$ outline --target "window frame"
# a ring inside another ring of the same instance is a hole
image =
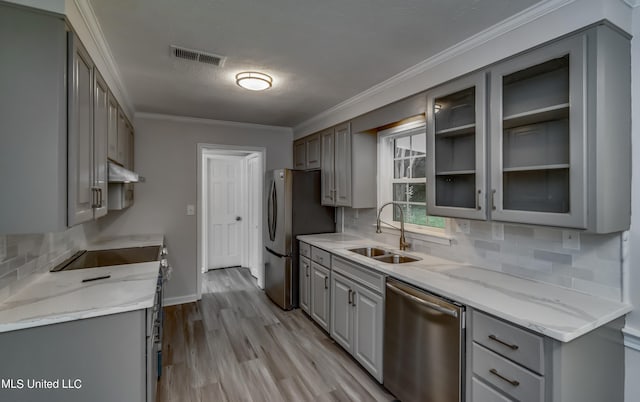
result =
[[[425,183],[428,187],[427,178],[410,178],[397,181],[394,177],[394,140],[398,138],[419,134],[424,134],[426,143],[426,132],[427,128],[426,121],[420,120],[403,124],[386,129],[378,131],[377,135],[378,139],[378,161],[377,200],[378,212],[382,205],[393,200],[393,183]],[[440,228],[432,226],[405,223],[405,231],[439,238],[450,239],[447,235],[449,231],[450,223],[448,218],[443,217],[445,223],[444,228]],[[381,220],[391,223],[395,226],[400,227],[400,222],[393,220],[393,209],[389,206],[382,211],[380,216]],[[424,203],[406,202],[407,204],[422,205],[426,208],[427,202]],[[394,228],[383,222],[382,225],[386,228]],[[429,195],[425,187],[425,195]],[[427,159],[426,163],[430,163]]]

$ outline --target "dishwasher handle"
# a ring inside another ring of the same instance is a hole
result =
[[[448,309],[439,305],[420,298],[406,292],[395,285],[387,282],[386,287],[396,293],[404,297],[408,298],[417,303],[423,306],[437,311],[442,313],[456,318],[458,317],[458,313],[456,310]]]

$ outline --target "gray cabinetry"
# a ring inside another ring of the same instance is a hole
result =
[[[310,288],[311,292],[310,297],[310,303],[311,317],[325,330],[329,333],[330,327],[330,289],[329,287],[330,273],[329,269],[315,262],[311,262],[311,273]]]
[[[332,256],[331,303],[331,337],[354,357],[366,370],[380,382],[382,381],[383,313],[384,312],[383,289],[385,280],[383,275],[364,267],[358,265],[336,256]]]
[[[323,205],[338,206],[344,206],[354,208],[375,208],[377,200],[376,195],[376,150],[377,144],[375,135],[371,133],[351,133],[350,123],[345,123],[320,133],[321,148],[322,190],[321,201]]]
[[[309,259],[301,254],[298,261],[300,261],[299,266],[299,292],[300,298],[299,300],[300,308],[308,314],[310,314],[310,287],[311,269],[311,265]]]
[[[148,339],[147,310],[127,312],[8,332],[0,334],[0,353],[4,363],[0,365],[0,377],[4,379],[25,379],[25,389],[0,389],[0,400],[9,401],[52,402],[101,402],[124,401],[138,402],[153,401],[152,397],[147,398],[147,392],[155,388],[155,376],[151,375],[153,361],[147,359],[146,343]],[[26,379],[70,381],[74,384],[76,380],[81,380],[80,389],[27,390]],[[146,381],[152,381],[149,387]]]
[[[622,318],[610,323],[568,343],[564,343],[539,335],[476,310],[472,311],[471,328],[467,351],[469,364],[467,381],[471,402],[517,401],[528,402],[572,402],[623,401],[624,361],[624,348],[621,342]]]
[[[427,153],[427,177],[428,185],[427,207],[430,214],[463,218],[486,219],[486,195],[485,158],[486,152],[485,123],[486,105],[485,72],[480,72],[436,88],[427,92],[427,136],[428,140]]]
[[[603,233],[626,230],[630,221],[630,97],[629,40],[617,30],[602,24],[574,36],[559,41],[498,64],[489,70],[491,77],[491,192],[492,218],[496,220],[578,228]]]
[[[321,164],[320,160],[321,156],[321,146],[319,133],[302,138],[294,142],[293,149],[294,169],[301,170],[305,170],[320,169]]]
[[[107,167],[108,147],[109,117],[109,101],[110,95],[108,87],[100,74],[96,69],[94,89],[95,93],[94,104],[94,142],[93,153],[94,157],[93,170],[93,190],[95,199],[94,218],[98,218],[107,214],[108,165]]]

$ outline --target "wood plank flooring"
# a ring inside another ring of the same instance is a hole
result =
[[[158,387],[158,402],[278,401],[391,401],[395,398],[371,377],[343,350],[337,345],[299,309],[285,312],[272,303],[257,286],[246,267],[209,271],[203,279],[203,296],[202,301],[165,308],[165,330],[163,342],[163,374]]]

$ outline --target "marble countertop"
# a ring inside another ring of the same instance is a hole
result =
[[[0,303],[0,332],[4,332],[136,310],[148,308],[153,306],[159,269],[159,262],[152,262],[48,273],[33,274],[33,279],[22,291]],[[87,249],[92,250],[163,245],[163,235],[137,235],[101,239],[88,245]],[[82,280],[110,274],[110,278],[89,282],[82,282]]]
[[[599,298],[577,291],[497,272],[412,251],[405,252],[393,251],[420,257],[420,261],[402,264],[391,264],[379,262],[347,250],[357,246],[376,246],[389,250],[394,250],[390,246],[350,234],[336,233],[334,234],[308,235],[298,236],[298,239],[312,245],[439,295],[501,318],[562,342],[568,342],[631,311],[632,305]]]

